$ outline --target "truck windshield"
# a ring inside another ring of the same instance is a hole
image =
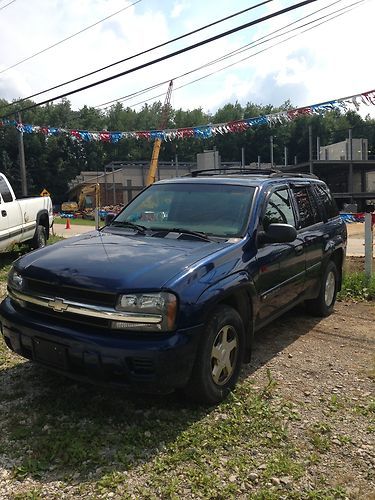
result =
[[[255,189],[249,186],[219,184],[191,183],[173,183],[169,184],[156,184],[145,190],[116,217],[114,223],[129,222],[136,223],[147,229],[171,231],[175,228],[199,232],[212,236],[229,238],[242,236],[246,229],[250,209]]]

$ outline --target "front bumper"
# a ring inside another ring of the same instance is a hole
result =
[[[203,332],[203,325],[170,333],[118,332],[110,331],[99,328],[78,325],[75,329],[63,325],[59,325],[54,321],[38,316],[13,305],[8,296],[0,305],[0,323],[5,342],[10,349],[24,357],[39,363],[75,379],[110,385],[119,385],[138,390],[156,392],[168,392],[178,387],[183,387],[188,382],[195,359],[200,336]]]

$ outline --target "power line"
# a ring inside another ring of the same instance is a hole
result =
[[[126,62],[140,56],[177,41],[197,33],[203,30],[225,21],[249,11],[264,5],[273,1],[274,0],[266,0],[253,6],[235,13],[204,26],[172,39],[138,53],[132,55],[103,67],[70,80],[38,92],[9,104],[8,106],[18,104],[24,101],[48,92],[77,81],[105,70],[124,62]]]
[[[55,43],[47,47],[32,55],[27,57],[20,61],[2,70],[0,70],[0,74],[5,72],[43,53],[61,44],[66,41],[71,39],[80,34],[92,28],[118,14],[142,1],[143,0],[136,0],[135,2],[113,13],[106,17],[83,29]],[[9,5],[11,4],[6,4]],[[7,6],[3,7],[4,8]]]
[[[219,39],[270,19],[317,1],[318,0],[303,0],[305,1],[293,5],[244,24],[232,29],[214,36],[202,41],[153,60],[117,74],[79,88],[40,102],[25,107],[17,110],[16,112],[22,112],[68,96],[96,86],[147,67],[171,58]],[[15,113],[14,111],[4,116],[4,118]]]
[[[285,39],[257,52],[228,65],[215,71],[194,80],[178,87],[175,87],[174,90],[175,91],[185,87],[193,83],[195,83],[215,74],[226,69],[257,55],[266,51],[272,48],[298,36],[303,33],[311,30],[335,18],[345,14],[351,11],[355,7],[339,14],[318,24],[291,36]],[[160,94],[149,99],[133,104],[133,107],[137,106],[144,103],[155,99],[164,95],[165,94]]]
[[[264,43],[266,43],[281,36],[284,36],[293,31],[298,30],[304,27],[338,13],[348,8],[343,14],[349,12],[349,8],[365,2],[367,0],[360,0],[335,11],[315,19],[309,22],[296,27],[286,32],[273,36],[274,34],[284,30],[289,27],[341,2],[343,0],[337,0],[327,6],[317,10],[257,39],[252,42],[207,63],[182,74],[168,79],[159,83],[141,90],[113,100],[101,104],[94,107],[99,108],[117,102],[122,102],[136,96],[163,85],[172,79],[174,81],[183,77],[229,58],[233,57]],[[177,90],[215,74],[221,71],[261,53],[295,37],[292,36],[268,47],[249,56],[201,77],[185,84],[174,89]],[[162,96],[164,94],[160,94],[146,100],[132,105],[135,106]],[[338,16],[334,16],[324,22],[331,20]],[[311,29],[320,25],[321,23],[311,28]],[[295,36],[304,33],[303,31]]]
[[[8,6],[15,2],[17,0],[11,0],[10,2],[2,7],[0,7],[0,11],[4,9]]]

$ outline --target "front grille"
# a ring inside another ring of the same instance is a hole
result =
[[[47,282],[28,278],[26,281],[26,292],[32,295],[37,295],[53,297],[59,296],[57,297],[67,300],[93,305],[97,305],[115,308],[117,298],[117,294],[92,290],[64,285],[60,286],[57,286]]]
[[[79,324],[83,325],[108,329],[110,328],[110,320],[107,320],[99,318],[95,318],[87,316],[83,316],[66,312],[61,313],[55,312],[51,309],[46,308],[29,302],[23,302],[24,306],[29,312],[51,319],[53,319],[60,324],[68,326]]]

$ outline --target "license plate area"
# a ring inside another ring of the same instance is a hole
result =
[[[53,342],[47,341],[43,339],[37,338],[33,340],[33,356],[34,360],[43,364],[53,367],[62,369],[66,369],[67,365],[67,350],[66,346]]]

